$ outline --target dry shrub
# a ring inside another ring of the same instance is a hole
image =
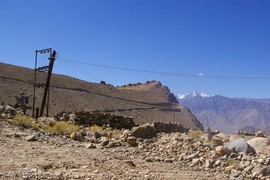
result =
[[[188,134],[190,137],[195,138],[199,138],[205,133],[203,131],[199,130],[190,130]]]

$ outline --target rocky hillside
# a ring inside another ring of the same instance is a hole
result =
[[[230,98],[216,95],[214,96],[210,96],[203,93],[198,93],[194,92],[187,95],[181,95],[178,97],[180,102],[191,110],[205,127],[210,127],[213,129],[217,129],[223,132],[231,133],[239,130],[248,132],[253,133],[259,130],[269,133],[270,121],[270,99],[262,99],[260,100],[256,99],[234,98]]]
[[[132,116],[137,124],[150,123],[155,121],[166,122],[177,122],[182,124],[185,128],[202,129],[203,127],[192,113],[183,106],[179,104],[174,96],[167,87],[162,85],[159,81],[150,81],[143,84],[131,84],[120,87],[115,87],[102,82],[99,84],[95,83],[91,83],[63,75],[59,75],[53,74],[51,82],[50,107],[50,116],[54,115],[56,112],[65,111],[77,111],[81,110],[94,111],[98,111],[110,113],[114,113],[127,116]],[[32,69],[25,68],[6,64],[0,63],[0,102],[12,105],[16,103],[16,99],[14,97],[19,95],[20,92],[24,92],[28,95],[32,95],[33,91],[33,84],[34,74]],[[37,105],[40,106],[42,97],[43,90],[41,87],[37,92]],[[39,73],[37,79],[39,83],[44,83],[46,78],[46,73]],[[31,96],[29,104],[32,105],[32,98]],[[26,113],[31,114],[30,109]]]

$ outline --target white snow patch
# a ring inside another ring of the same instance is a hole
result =
[[[178,95],[177,95],[179,99],[183,99],[187,96],[184,94],[180,95],[182,94]]]
[[[215,95],[209,95],[205,93],[201,93],[194,91],[194,92],[187,94],[179,94],[176,96],[180,99],[183,99],[189,97],[197,97],[208,98],[213,96]]]
[[[204,93],[200,93],[200,96],[203,98],[211,97],[212,96]]]
[[[197,92],[193,92],[189,95],[191,95],[191,97],[195,97],[199,95],[198,94]]]

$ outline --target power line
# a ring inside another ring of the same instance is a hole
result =
[[[233,76],[215,75],[208,75],[200,73],[198,74],[181,73],[167,72],[157,71],[147,70],[137,69],[127,68],[112,66],[96,64],[78,61],[68,59],[60,58],[56,58],[63,61],[79,64],[80,64],[97,67],[109,69],[112,69],[124,71],[137,72],[153,74],[165,75],[174,76],[188,77],[205,78],[226,79],[245,80],[270,80],[270,77],[264,77],[246,76]]]

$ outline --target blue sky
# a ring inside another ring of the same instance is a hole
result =
[[[173,93],[185,93],[196,91],[233,97],[270,98],[270,80],[208,78],[203,76],[193,77],[166,75],[125,71],[67,62],[61,59],[65,59],[101,65],[143,70],[168,72],[184,74],[198,74],[222,76],[270,77],[270,1],[266,0],[113,0],[49,0],[45,1],[29,0],[0,0],[0,61],[6,63],[32,68],[34,67],[35,50],[51,47],[57,51],[59,59],[56,60],[54,71],[56,73],[68,75],[92,82],[103,80],[116,86],[131,83],[144,82],[148,80],[159,80],[170,88]],[[46,62],[43,57],[41,64]]]

